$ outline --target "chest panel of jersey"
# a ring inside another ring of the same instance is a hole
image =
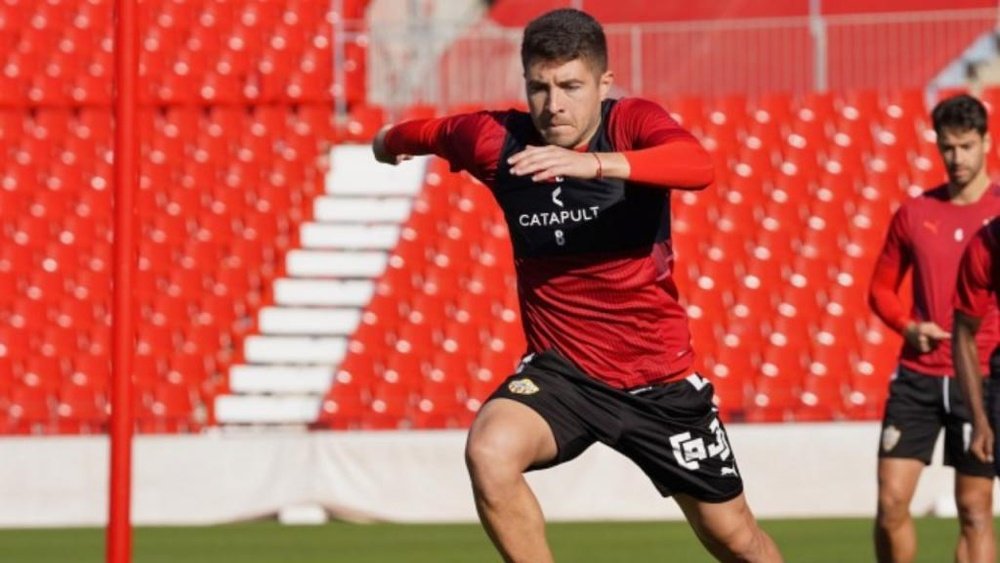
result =
[[[536,183],[529,177],[511,176],[507,159],[531,144],[538,144],[537,135],[528,115],[515,115],[507,125],[507,134],[498,164],[494,194],[504,213],[510,232],[515,255],[519,257],[557,256],[601,252],[615,252],[644,247],[669,238],[669,191],[632,184],[622,180],[561,178],[553,182]],[[607,118],[615,101],[607,100],[602,107],[602,124],[587,148],[588,152],[615,152],[606,130]]]

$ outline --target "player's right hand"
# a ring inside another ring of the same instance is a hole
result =
[[[941,341],[950,339],[952,335],[933,322],[913,322],[904,329],[903,335],[908,344],[922,353],[926,353],[936,348]]]
[[[387,124],[380,129],[372,141],[372,149],[376,161],[387,164],[396,165],[403,161],[411,159],[412,155],[394,155],[389,152],[385,145],[385,137],[388,131],[392,128],[392,124]]]
[[[993,463],[993,458],[994,434],[988,422],[981,422],[973,425],[973,430],[969,448],[976,458],[985,463]]]

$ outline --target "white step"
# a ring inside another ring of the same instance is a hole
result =
[[[329,389],[335,369],[329,366],[263,365],[235,365],[230,371],[230,389],[236,393],[255,394],[266,393],[289,394],[324,394]]]
[[[328,364],[332,366],[341,362],[346,352],[347,339],[342,337],[306,337],[254,335],[247,337],[244,343],[244,353],[246,361],[250,363],[269,364]]]
[[[374,284],[368,280],[320,280],[285,278],[280,278],[275,281],[274,290],[274,299],[276,304],[290,306],[344,306],[363,307],[370,302],[374,291]]]
[[[352,335],[360,321],[361,313],[360,309],[340,308],[263,307],[259,313],[259,320],[260,332],[264,334],[289,335],[310,335],[323,336],[342,335],[347,336]]]
[[[297,277],[338,277],[371,278],[379,276],[384,271],[387,260],[386,252],[368,251],[337,251],[293,250],[288,253],[286,261],[287,273]]]
[[[335,147],[332,151],[331,173],[326,177],[326,193],[338,195],[359,195],[363,196],[386,195],[412,196],[419,192],[422,186],[429,157],[418,157],[395,166],[378,163],[373,156],[369,145],[342,145]]]
[[[289,396],[219,395],[215,402],[215,413],[218,421],[223,424],[257,423],[280,424],[306,424],[316,421],[322,400],[321,396]]]
[[[412,199],[408,197],[356,197],[322,196],[316,198],[314,202],[314,219],[321,222],[358,223],[382,223],[399,224],[403,222],[409,217],[412,205]]]
[[[314,249],[332,248],[339,249],[390,250],[395,247],[399,238],[399,225],[347,225],[309,222],[301,225],[300,230],[300,240],[303,248]]]

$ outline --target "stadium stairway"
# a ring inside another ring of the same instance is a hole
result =
[[[244,344],[245,363],[233,366],[230,373],[230,393],[216,397],[216,419],[221,426],[256,425],[302,425],[316,422],[324,394],[330,389],[334,372],[346,354],[348,340],[360,323],[363,308],[371,301],[375,280],[384,272],[390,251],[396,246],[401,225],[409,216],[413,198],[422,187],[428,159],[416,159],[394,168],[375,163],[368,145],[345,145],[332,149],[331,168],[325,186],[325,193],[314,201],[314,219],[300,226],[300,248],[288,251],[284,277],[274,280],[274,305],[261,308],[258,315],[259,334],[246,337]]]

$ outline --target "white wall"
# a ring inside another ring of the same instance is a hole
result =
[[[463,462],[464,432],[455,431],[432,432],[387,432],[224,434],[193,436],[141,436],[135,441],[133,515],[135,524],[212,524],[273,515],[286,506],[320,504],[336,517],[414,522],[475,521],[475,514]],[[870,517],[875,507],[875,470],[878,427],[873,423],[733,425],[728,429],[753,508],[760,517],[833,516]],[[101,437],[0,438],[0,527],[104,525],[107,509],[107,438]],[[676,519],[682,515],[672,502],[662,500],[642,473],[617,453],[597,445],[581,457],[561,467],[529,474],[546,514],[551,520]],[[926,471],[912,507],[917,514],[931,513],[939,501],[950,497],[952,472],[937,465]]]

